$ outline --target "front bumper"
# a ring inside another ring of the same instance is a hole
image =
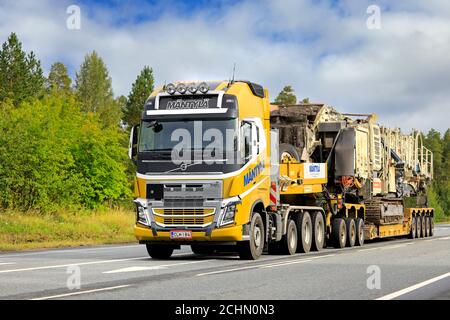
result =
[[[170,238],[170,231],[159,231],[136,223],[134,230],[136,237],[139,242],[173,242],[187,244],[212,241],[213,242],[234,242],[243,241],[245,237],[243,235],[243,225],[220,228],[216,228],[209,231],[204,230],[200,231],[192,230],[192,239],[186,240],[180,240],[178,239],[175,241]],[[181,227],[176,229],[182,229]]]

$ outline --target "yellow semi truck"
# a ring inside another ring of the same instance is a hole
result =
[[[146,245],[149,256],[158,259],[167,259],[182,245],[190,245],[195,254],[207,254],[223,250],[235,250],[242,259],[258,259],[262,253],[289,254],[319,250],[328,245],[339,248],[363,244],[365,239],[408,235],[413,238],[431,236],[433,232],[433,209],[427,207],[426,188],[432,178],[432,153],[423,146],[419,132],[409,135],[377,125],[375,115],[343,115],[330,106],[319,104],[303,104],[288,106],[271,105],[267,89],[250,81],[221,81],[217,82],[180,82],[157,88],[146,102],[140,125],[131,129],[129,155],[136,165],[135,191],[136,217],[135,234],[139,242]]]

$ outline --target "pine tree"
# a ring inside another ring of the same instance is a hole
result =
[[[436,131],[435,129],[431,129],[427,134],[424,142],[426,147],[430,149],[433,153],[434,178],[437,180],[441,178],[442,167],[443,151],[441,140],[441,136],[440,132]]]
[[[285,86],[281,92],[278,95],[275,101],[275,103],[281,105],[285,105],[296,104],[297,100],[296,96],[295,96],[293,88],[290,86]]]
[[[145,103],[154,88],[154,82],[153,71],[149,66],[145,66],[136,80],[133,84],[131,92],[129,93],[127,102],[123,111],[124,116],[123,119],[127,125],[132,126],[138,124],[140,121],[141,114]]]
[[[121,111],[116,101],[115,103],[111,82],[107,68],[103,61],[95,51],[85,57],[85,59],[76,75],[76,82],[75,86],[77,98],[81,106],[81,111],[97,113],[105,127],[114,126],[118,126],[121,118]]]
[[[53,91],[67,93],[71,93],[71,86],[72,80],[68,74],[67,68],[62,62],[57,62],[52,65],[47,81],[47,91]]]
[[[310,103],[310,99],[308,97],[303,99],[302,100],[301,102],[305,104],[309,104]]]
[[[41,96],[45,82],[40,62],[32,51],[28,55],[22,49],[22,45],[15,33],[11,33],[6,42],[2,46],[0,53],[0,101],[7,99],[11,99],[16,107],[23,101],[29,98]]]

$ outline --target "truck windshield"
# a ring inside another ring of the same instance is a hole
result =
[[[146,121],[142,121],[139,142],[139,152],[170,152],[176,148],[181,148],[193,150],[197,150],[214,149],[218,152],[236,151],[237,145],[237,119],[224,119],[222,120],[214,120],[194,121],[190,120]]]

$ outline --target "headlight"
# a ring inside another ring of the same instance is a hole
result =
[[[220,225],[222,226],[230,224],[234,222],[236,210],[236,207],[238,203],[231,203],[233,204],[229,204],[222,210],[224,210],[223,213],[221,223]]]
[[[167,85],[166,86],[166,92],[170,94],[171,95],[175,94],[176,90],[176,88],[174,84],[170,83]]]
[[[181,94],[185,94],[187,90],[187,88],[185,84],[178,84],[176,90]]]
[[[140,224],[148,225],[147,217],[146,215],[145,208],[143,207],[138,207],[137,210],[137,222],[142,223]]]
[[[133,201],[136,205],[136,219],[137,223],[138,223],[149,226],[150,225],[146,211],[147,204],[145,200],[141,199],[137,199]]]
[[[209,85],[205,82],[203,82],[199,84],[198,89],[201,93],[206,94],[209,90]]]

